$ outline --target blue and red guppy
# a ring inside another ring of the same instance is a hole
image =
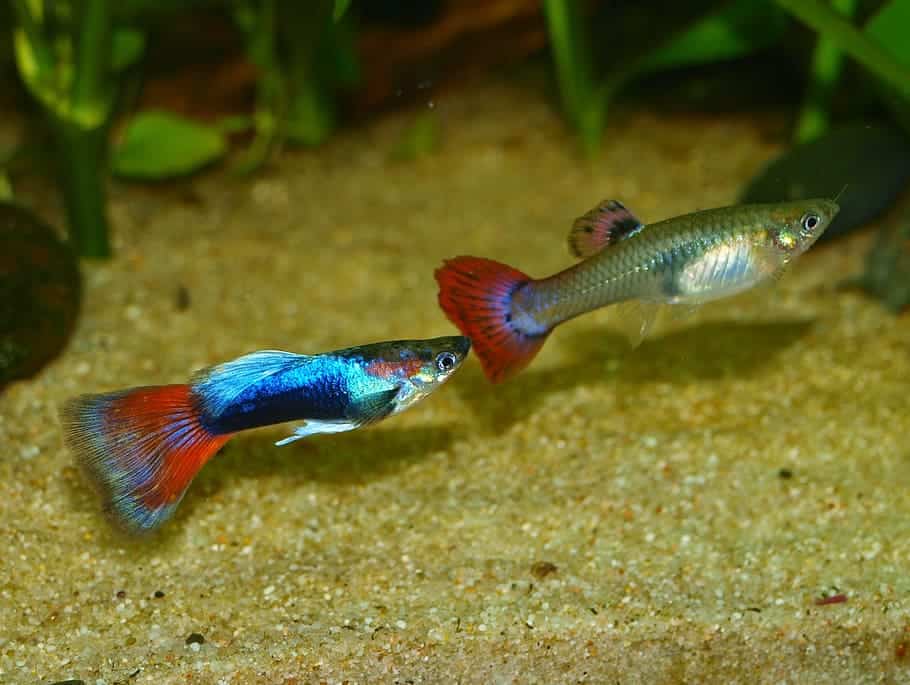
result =
[[[70,400],[61,411],[65,439],[80,466],[101,494],[106,512],[117,526],[133,534],[154,530],[172,516],[196,473],[233,435],[244,430],[292,421],[306,421],[289,436],[275,443],[280,446],[313,434],[343,432],[369,425],[406,409],[433,392],[459,367],[470,351],[471,341],[462,335],[430,339],[373,343],[315,355],[304,355],[272,350],[258,351],[197,372],[187,384],[139,387],[101,394],[85,395]]]

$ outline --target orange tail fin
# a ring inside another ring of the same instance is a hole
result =
[[[530,334],[523,331],[512,321],[511,305],[514,292],[533,279],[509,266],[487,259],[463,256],[446,261],[435,273],[439,288],[438,302],[451,321],[469,338],[487,376],[495,384],[517,373],[529,364],[544,343],[549,332]]]
[[[77,462],[101,495],[106,512],[116,525],[130,533],[143,533],[155,529],[171,517],[196,473],[232,435],[211,433],[203,425],[187,385],[141,387],[104,394],[78,396],[63,407],[61,415],[66,441]]]

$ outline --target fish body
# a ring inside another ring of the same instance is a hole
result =
[[[276,445],[282,446],[311,434],[341,432],[363,427],[400,412],[432,393],[459,367],[470,350],[470,341],[460,335],[442,338],[375,343],[316,355],[304,355],[274,350],[258,351],[196,373],[187,384],[139,387],[102,394],[80,396],[68,402],[60,412],[66,441],[80,466],[103,497],[106,510],[118,527],[137,534],[157,528],[172,515],[196,473],[236,432],[291,421],[306,421]]]
[[[574,223],[569,240],[572,251],[584,260],[548,278],[534,279],[499,262],[473,257],[459,257],[447,261],[435,274],[440,287],[439,302],[446,314],[471,340],[488,377],[496,383],[519,371],[532,359],[554,327],[577,316],[610,305],[631,301],[655,305],[695,305],[734,295],[775,277],[796,257],[810,247],[839,212],[835,202],[821,199],[786,203],[731,206],[692,213],[644,226],[618,201],[603,202]]]

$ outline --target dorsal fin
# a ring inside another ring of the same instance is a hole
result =
[[[618,200],[605,200],[574,221],[569,237],[570,250],[576,257],[585,258],[592,256],[606,247],[632,235],[640,230],[644,225]]]
[[[313,357],[276,350],[263,350],[250,353],[230,361],[197,371],[193,376],[190,383],[194,395],[202,401],[208,416],[218,416],[237,397],[247,388],[270,377],[309,362]]]

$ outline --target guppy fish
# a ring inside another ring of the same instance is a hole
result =
[[[151,531],[171,517],[196,473],[236,432],[291,421],[307,421],[275,445],[281,446],[312,434],[341,432],[363,427],[402,411],[434,392],[462,363],[472,346],[466,337],[452,337],[374,343],[316,355],[304,355],[274,350],[258,351],[197,372],[187,384],[139,387],[102,394],[85,395],[69,400],[60,413],[66,441],[78,463],[104,500],[104,509],[115,524],[131,534]]]
[[[827,198],[783,203],[742,205],[700,211],[645,226],[616,200],[605,201],[574,222],[569,238],[570,250],[583,261],[552,276],[537,280],[504,264],[478,257],[462,256],[446,261],[435,273],[439,288],[438,301],[447,316],[471,341],[486,374],[493,383],[503,381],[529,364],[555,326],[568,320],[601,307],[634,300],[649,307],[666,304],[695,305],[736,294],[774,277],[818,239],[839,211],[838,205]],[[642,336],[652,322],[657,309],[647,309],[642,315]]]

